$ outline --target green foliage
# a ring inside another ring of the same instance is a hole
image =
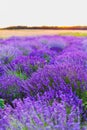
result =
[[[81,83],[80,81],[77,81],[77,86],[80,87]]]
[[[44,127],[48,126],[48,125],[45,121],[44,123]]]
[[[46,54],[44,54],[44,57],[49,64],[50,61],[50,57]]]
[[[49,79],[50,81],[49,85],[52,86],[54,81],[51,76]]]
[[[77,32],[71,31],[73,32],[69,32],[65,31],[67,32],[60,32],[59,35],[64,36],[64,35],[67,36],[71,36],[82,37],[87,36],[87,33],[85,32],[83,32],[79,31],[81,32]]]
[[[76,95],[81,99],[82,99],[85,111],[86,109],[87,111],[87,91],[86,90],[84,91],[80,88],[81,84],[78,80],[77,85],[78,83],[78,88],[76,90]]]
[[[22,98],[22,96],[23,94],[19,92],[19,89],[17,88],[20,88],[14,85],[13,86],[9,86],[6,92],[7,98],[6,100],[10,103],[10,99],[13,100],[16,98]],[[10,97],[10,95],[11,95],[11,96]]]
[[[38,66],[36,65],[31,65],[30,63],[30,68],[35,72],[38,68]]]
[[[84,84],[79,81],[78,81],[76,82],[78,87],[76,88],[75,88],[73,83],[72,85],[72,91],[75,92],[77,96],[81,99],[82,99],[85,111],[86,109],[87,111],[87,91],[83,91],[81,88],[81,84]],[[68,77],[64,77],[66,78],[64,79],[67,85],[68,84],[70,83],[70,81]],[[66,112],[69,112],[69,108],[65,109],[68,111]]]
[[[0,60],[2,60],[4,64],[7,64],[11,62],[13,58],[13,56],[9,57],[2,57],[2,59]]]
[[[33,120],[35,119],[31,119],[32,123],[35,125],[36,125],[35,121]]]
[[[70,81],[68,77],[64,77],[66,78],[64,79],[67,85],[68,84],[70,83]]]
[[[81,82],[79,81],[77,81],[77,85],[78,87],[74,90],[76,91],[76,95],[80,97],[78,98],[82,98],[82,91],[80,85],[81,87]]]
[[[67,114],[70,114],[71,110],[71,107],[67,106],[66,105],[66,110]]]
[[[3,99],[0,99],[0,108],[4,109],[5,106],[4,101]]]
[[[28,128],[26,126],[21,129],[23,130],[28,130]]]
[[[85,91],[81,93],[81,99],[82,99],[85,110],[87,110],[87,91]]]
[[[14,72],[14,76],[15,75],[21,79],[22,79],[26,80],[27,78],[26,74],[21,72],[21,71],[16,72],[18,71]]]

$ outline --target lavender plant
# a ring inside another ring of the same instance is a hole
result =
[[[0,130],[87,130],[87,37],[62,36],[54,35],[56,36],[47,36],[43,36],[25,37],[11,37],[7,39],[0,39]]]

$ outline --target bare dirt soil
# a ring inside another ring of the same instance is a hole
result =
[[[70,35],[81,36],[79,35],[83,36],[87,36],[87,30],[83,31],[85,30],[44,30],[40,29],[42,30],[37,29],[37,30],[32,29],[26,30],[22,29],[24,30],[0,30],[0,38],[5,38],[13,36],[31,36],[46,35]]]

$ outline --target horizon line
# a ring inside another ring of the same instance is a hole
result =
[[[34,26],[20,25],[14,25],[16,26],[12,25],[14,26],[0,27],[0,29],[12,29],[10,30],[15,29],[77,29],[82,30],[80,29],[85,30],[86,29],[87,31],[87,25],[73,25],[69,26],[71,25],[67,26],[69,25],[60,26],[52,25],[53,26],[49,25],[46,25]]]

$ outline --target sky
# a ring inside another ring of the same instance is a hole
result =
[[[87,0],[0,0],[0,27],[15,26],[21,25],[26,26],[68,26],[79,25],[83,25],[81,26],[87,25],[87,4]]]

